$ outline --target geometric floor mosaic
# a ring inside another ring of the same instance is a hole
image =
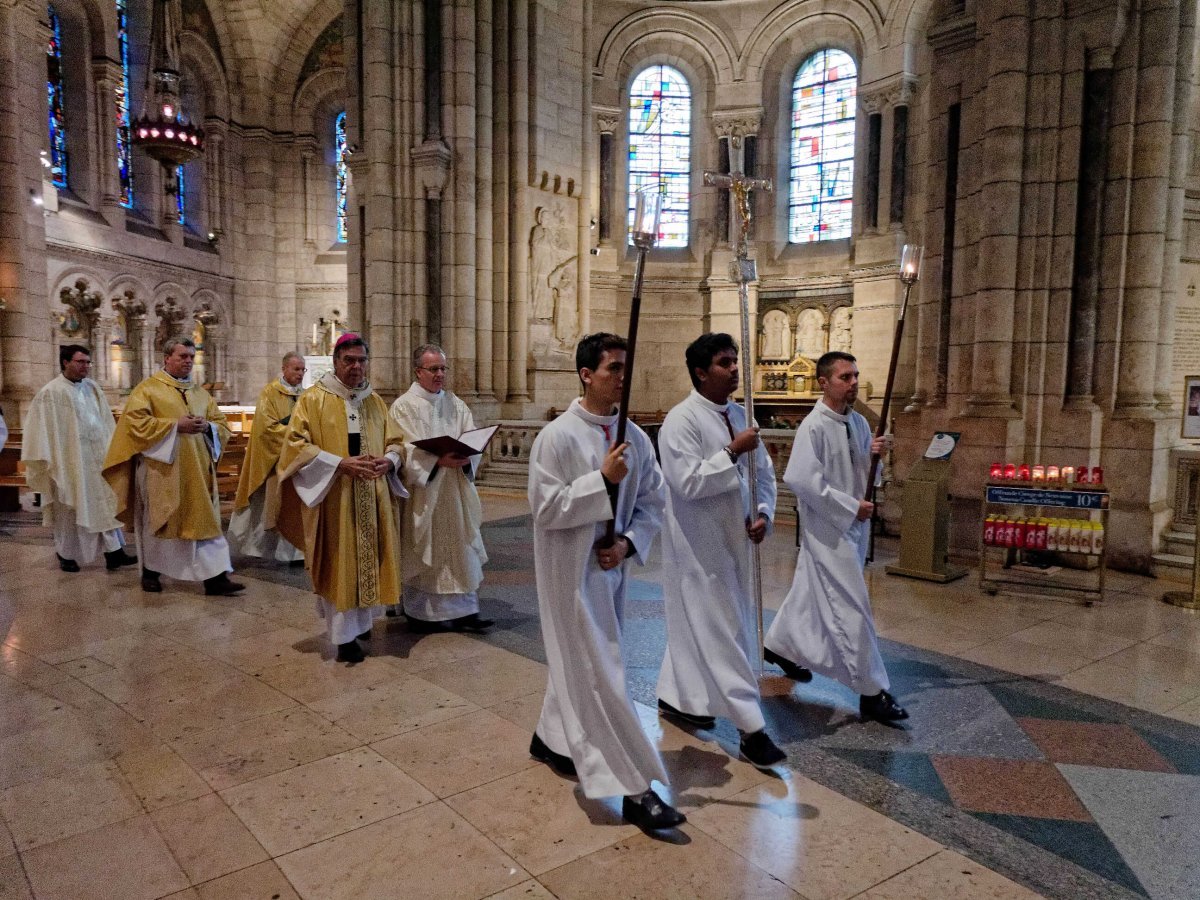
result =
[[[1045,895],[1067,898],[1104,897],[1200,898],[1200,728],[1028,678],[894,642],[881,641],[893,689],[912,715],[901,729],[857,723],[857,698],[841,685],[818,676],[811,684],[797,686],[782,677],[765,677],[762,684],[768,726],[797,771],[908,826]],[[528,555],[529,519],[520,516],[484,527],[490,560],[480,598],[487,614],[499,619],[500,628],[489,640],[543,661]],[[633,698],[652,706],[665,637],[658,572],[636,569],[626,608],[625,651]],[[728,743],[737,739],[731,724],[719,720],[713,738]]]

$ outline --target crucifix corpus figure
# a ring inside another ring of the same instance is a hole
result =
[[[748,285],[757,279],[756,262],[748,258],[748,243],[751,223],[750,194],[753,190],[771,191],[773,187],[771,180],[748,177],[740,172],[725,174],[706,172],[704,178],[705,184],[731,191],[738,218],[737,238],[734,243],[735,258],[731,264],[731,277],[738,285],[741,326],[741,346],[747,373],[743,391],[746,426],[757,429],[753,409],[753,362],[751,358],[749,296]],[[762,669],[763,608],[759,548],[757,543],[748,540],[752,594],[756,606],[760,673]],[[750,512],[759,509],[755,452],[745,453]]]

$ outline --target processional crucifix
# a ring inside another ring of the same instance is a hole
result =
[[[753,364],[750,341],[749,284],[757,280],[756,261],[748,257],[748,242],[751,222],[750,193],[754,190],[772,191],[773,187],[771,180],[750,178],[742,173],[725,174],[705,172],[704,184],[730,190],[738,217],[737,236],[733,247],[735,256],[730,265],[730,278],[738,284],[741,325],[741,349],[743,366],[747,374],[744,378],[744,405],[747,427],[752,427],[754,419],[753,382]],[[751,585],[757,614],[759,669],[761,675],[763,667],[763,610],[762,583],[759,545],[750,540],[749,544]],[[750,523],[758,516],[757,466],[756,450],[747,453],[747,475],[750,499]]]

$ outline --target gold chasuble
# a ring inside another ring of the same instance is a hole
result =
[[[103,474],[117,497],[117,517],[127,526],[132,528],[135,502],[135,458],[150,450],[170,434],[185,413],[200,416],[217,426],[221,447],[226,444],[231,433],[214,399],[200,385],[176,380],[161,369],[135,387],[128,397],[105,458]],[[177,445],[174,463],[165,463],[143,456],[139,463],[146,468],[149,531],[157,538],[199,541],[222,537],[217,490],[216,461],[210,447],[211,431],[199,434],[176,434]]]
[[[299,393],[299,388],[292,388],[277,379],[263,389],[258,399],[244,462],[240,471],[239,482],[233,509],[237,512],[249,506],[251,497],[274,473],[288,428],[289,421]],[[277,498],[270,496],[274,493],[269,486],[267,508],[270,512],[277,504]]]
[[[387,405],[366,386],[352,390],[339,383],[331,373],[301,395],[294,408],[278,464],[282,506],[277,523],[278,530],[292,544],[304,547],[305,559],[316,593],[340,612],[395,603],[401,590],[399,527],[399,500],[393,496],[387,476],[371,480],[354,479],[335,472],[321,501],[311,508],[302,502],[291,479],[322,456],[327,463],[350,455],[346,399],[355,401],[361,442],[360,453],[381,457],[392,451],[403,457],[403,436],[388,417]]]

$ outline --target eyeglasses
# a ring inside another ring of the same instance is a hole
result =
[[[440,373],[445,375],[449,370],[447,366],[439,366],[429,367],[417,366],[418,369],[430,372],[436,374]]]

